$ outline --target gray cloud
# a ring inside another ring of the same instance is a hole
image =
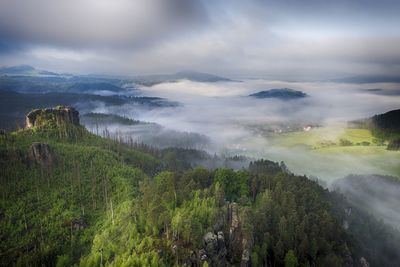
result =
[[[396,12],[400,7],[400,2],[390,0],[322,1],[312,0],[300,1],[290,0],[286,1],[256,0],[245,1],[233,0],[200,1],[190,0],[151,0],[147,1],[111,0],[64,0],[60,1],[40,0],[0,0],[0,59],[6,64],[26,63],[59,71],[80,72],[102,72],[114,74],[141,74],[161,72],[172,72],[184,69],[192,69],[234,76],[259,76],[292,79],[317,79],[362,74],[396,74],[400,69],[400,28],[400,19]]]
[[[71,47],[112,47],[144,45],[155,39],[159,39],[173,32],[200,25],[207,18],[200,2],[194,1],[172,0],[163,1],[157,0],[140,1],[136,0],[74,0],[62,1],[40,0],[33,1],[27,0],[2,0],[0,12],[0,29],[2,38],[17,42]]]

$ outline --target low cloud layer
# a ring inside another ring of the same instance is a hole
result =
[[[316,82],[291,82],[273,81],[257,79],[233,82],[202,83],[187,81],[182,81],[171,83],[164,83],[149,87],[141,87],[143,94],[150,96],[159,96],[182,103],[179,107],[154,109],[145,111],[127,105],[113,109],[99,107],[95,112],[115,113],[144,121],[154,122],[174,131],[198,133],[208,137],[211,143],[206,149],[211,153],[230,155],[239,154],[257,158],[261,157],[278,161],[284,160],[291,170],[299,174],[313,175],[326,180],[330,180],[342,177],[351,173],[368,174],[372,173],[385,174],[393,174],[391,167],[399,165],[399,153],[378,150],[375,158],[370,154],[347,153],[343,151],[323,154],[312,150],[306,146],[289,147],[284,144],[277,144],[270,135],[276,130],[292,130],[303,131],[303,127],[307,125],[323,126],[326,130],[321,133],[326,140],[338,140],[344,132],[347,121],[368,117],[394,109],[399,108],[400,97],[391,95],[377,95],[362,89],[371,88],[385,88],[389,90],[397,90],[398,84],[383,83],[379,84],[355,84]],[[308,94],[306,98],[288,101],[273,99],[257,99],[248,97],[249,94],[268,89],[285,87],[300,90]],[[384,156],[385,162],[382,162],[380,156]]]
[[[333,184],[332,188],[344,194],[351,204],[366,211],[367,213],[374,214],[377,218],[381,219],[386,223],[390,225],[397,230],[400,230],[400,207],[398,204],[400,200],[400,186],[396,177],[389,177],[373,175],[356,176],[352,175],[345,178],[338,180]]]

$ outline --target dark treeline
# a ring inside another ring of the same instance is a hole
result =
[[[348,124],[353,127],[365,128],[370,130],[375,137],[383,143],[383,141],[388,141],[388,150],[400,150],[400,109],[392,110],[385,113],[376,115],[370,118],[353,121]]]

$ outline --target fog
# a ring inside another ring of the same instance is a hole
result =
[[[349,176],[343,179],[337,180],[332,187],[345,195],[351,204],[364,210],[368,213],[371,213],[383,220],[394,228],[400,231],[400,208],[399,204],[400,200],[400,186],[396,180],[398,178],[381,176],[366,175],[364,176]]]
[[[314,176],[329,182],[353,173],[360,174],[393,174],[399,171],[395,166],[400,165],[400,153],[390,151],[376,150],[386,156],[382,159],[373,153],[360,154],[343,151],[331,153],[319,153],[306,146],[294,146],[290,147],[273,142],[277,131],[303,131],[303,126],[309,125],[322,127],[312,128],[311,132],[325,129],[325,131],[320,131],[324,138],[331,140],[338,139],[343,132],[348,121],[368,117],[400,107],[400,97],[396,95],[378,95],[363,89],[380,88],[388,90],[398,90],[399,85],[389,83],[361,84],[351,84],[327,82],[294,82],[272,81],[260,79],[248,79],[241,81],[233,82],[199,83],[186,80],[160,84],[150,87],[143,86],[139,88],[144,96],[156,96],[179,102],[180,106],[144,110],[137,107],[127,105],[114,108],[97,107],[93,112],[114,113],[138,120],[156,123],[175,133],[180,132],[195,133],[208,138],[209,144],[201,147],[212,153],[223,155],[241,155],[278,161],[285,161],[292,172]],[[256,99],[247,95],[263,90],[285,87],[303,91],[310,96],[301,99],[286,101],[275,99]],[[141,138],[148,142],[151,138]],[[152,134],[148,132],[144,135]]]

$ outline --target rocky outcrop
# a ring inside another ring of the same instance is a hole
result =
[[[212,266],[226,266],[227,261],[226,260],[227,251],[226,246],[224,234],[221,230],[217,234],[210,232],[206,233],[204,237],[204,243],[205,247],[199,251],[200,261],[202,262],[206,261]]]
[[[237,203],[229,203],[228,206],[228,227],[229,225],[228,240],[229,244],[228,245],[229,248],[228,253],[228,257],[234,261],[238,261],[241,260],[242,256],[242,233],[240,228],[239,211],[239,207]]]
[[[344,209],[345,217],[343,223],[343,228],[346,230],[350,229],[349,228],[349,221],[351,217],[350,218],[352,211],[352,207],[348,207]]]
[[[239,227],[239,211],[238,204],[236,203],[230,203],[228,206],[228,217],[230,222],[229,235],[230,240],[232,241],[235,237],[236,232]]]
[[[51,122],[57,124],[64,123],[68,123],[72,124],[79,125],[79,112],[72,107],[64,106],[57,106],[59,107],[52,108],[40,109],[36,109],[30,112],[26,117],[26,128],[31,128],[39,126],[43,126]]]
[[[368,261],[363,257],[361,257],[360,260],[360,266],[363,267],[370,267],[370,265]]]
[[[229,248],[228,255],[231,260],[236,261],[240,261],[240,266],[246,267],[251,265],[251,259],[250,257],[253,244],[253,240],[252,236],[248,236],[242,229],[239,211],[239,207],[237,203],[230,203],[228,206],[228,219],[230,223],[229,226],[229,245],[228,243]]]
[[[88,227],[88,223],[82,218],[75,218],[73,219],[64,221],[63,226],[72,230],[76,231],[83,230]]]
[[[209,266],[230,266],[233,264],[239,266],[250,266],[251,258],[251,253],[253,241],[251,236],[246,236],[242,229],[239,211],[239,205],[236,203],[227,203],[225,216],[217,216],[216,223],[213,228],[214,231],[206,233],[203,238],[204,244],[203,248],[199,250],[198,257],[201,266],[206,260]]]
[[[49,144],[35,142],[31,145],[30,150],[30,154],[33,161],[37,164],[43,167],[47,167],[55,164],[57,160],[56,156],[53,150],[50,146]]]

